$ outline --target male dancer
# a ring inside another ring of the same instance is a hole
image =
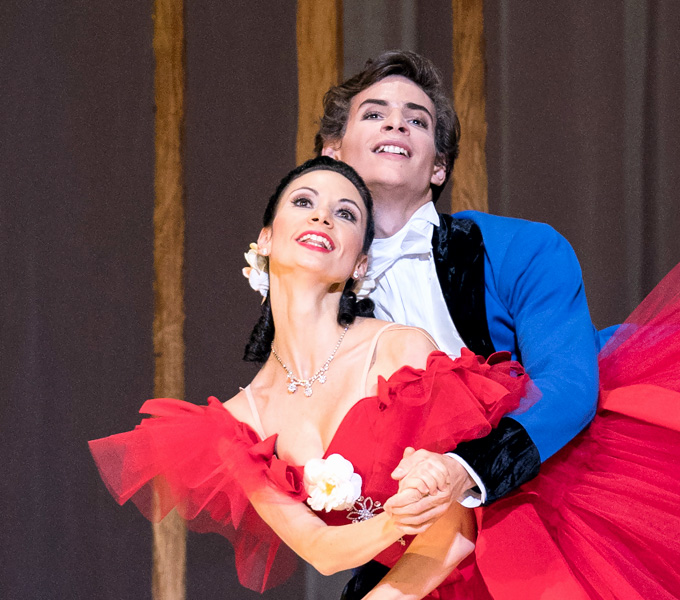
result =
[[[420,533],[457,499],[469,507],[498,499],[537,475],[540,465],[581,431],[594,416],[598,389],[597,354],[601,342],[590,320],[579,264],[568,242],[547,225],[470,211],[451,216],[437,214],[433,204],[450,175],[458,149],[459,123],[433,63],[413,52],[387,52],[368,64],[363,72],[330,89],[324,100],[324,113],[316,140],[316,151],[349,163],[361,174],[374,196],[376,235],[364,289],[369,289],[379,318],[422,327],[433,335],[441,349],[455,357],[463,346],[485,356],[505,349],[521,362],[540,391],[540,400],[521,413],[503,419],[488,437],[459,445],[454,454],[440,455],[420,450],[404,457],[393,476],[409,483],[386,507],[409,533]],[[374,563],[348,585],[344,598],[361,598],[386,572]],[[431,481],[445,473],[446,489],[438,491]],[[409,476],[417,466],[435,477]]]

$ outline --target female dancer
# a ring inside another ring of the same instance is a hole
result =
[[[269,290],[261,318],[246,350],[246,358],[265,361],[251,384],[223,405],[212,398],[207,408],[169,399],[148,401],[141,410],[160,418],[144,420],[134,431],[89,443],[106,485],[120,503],[132,498],[146,516],[158,519],[175,505],[195,530],[223,532],[234,544],[241,583],[261,591],[291,573],[286,551],[262,520],[295,552],[325,574],[358,566],[377,556],[400,580],[391,591],[422,599],[447,579],[447,598],[489,597],[470,555],[474,549],[475,525],[472,511],[456,504],[426,532],[405,540],[380,506],[399,488],[389,475],[408,446],[439,451],[451,450],[458,441],[485,435],[504,413],[517,406],[523,387],[522,367],[498,357],[487,365],[469,353],[455,363],[438,351],[428,334],[419,330],[361,317],[371,311],[370,303],[357,303],[350,287],[364,273],[373,232],[371,195],[357,174],[345,164],[323,157],[307,162],[284,178],[268,204],[257,248],[261,256],[268,256]],[[427,488],[435,494],[441,473],[422,472]],[[388,597],[378,589],[371,598]],[[151,501],[154,490],[158,497],[155,508]]]
[[[472,514],[457,504],[426,532],[405,541],[380,506],[398,489],[389,476],[406,446],[446,452],[461,441],[484,435],[504,413],[515,408],[525,383],[520,366],[495,356],[485,363],[466,353],[454,362],[437,352],[426,333],[360,317],[368,307],[358,304],[348,289],[365,268],[372,231],[370,195],[352,169],[326,159],[315,159],[292,172],[282,182],[268,205],[257,250],[269,260],[270,291],[246,354],[266,362],[251,384],[223,405],[213,398],[205,408],[174,400],[149,400],[141,410],[160,418],[146,420],[134,431],[90,443],[105,482],[120,503],[131,498],[149,518],[159,519],[175,505],[196,531],[219,531],[233,541],[241,582],[258,590],[278,583],[292,568],[280,539],[325,574],[355,566],[373,557],[392,568],[389,577],[369,594],[369,598],[674,598],[680,591],[680,579],[673,566],[680,561],[680,486],[674,449],[680,446],[678,357],[680,353],[680,270],[676,270],[638,310],[601,355],[604,396],[594,425],[545,466],[544,473],[514,496],[480,512],[481,532],[476,539]],[[425,470],[401,485],[418,485],[434,494],[444,474]],[[150,499],[154,490],[159,499],[154,508]]]

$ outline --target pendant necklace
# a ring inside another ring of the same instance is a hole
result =
[[[313,393],[312,388],[312,384],[318,381],[323,385],[326,381],[326,373],[330,364],[339,348],[350,325],[346,325],[335,347],[329,357],[318,371],[308,379],[303,379],[296,377],[293,373],[281,359],[275,349],[272,342],[271,350],[275,358],[281,365],[287,374],[288,383],[287,388],[288,392],[292,394],[296,392],[298,386],[304,387],[304,393],[306,397],[310,397]]]

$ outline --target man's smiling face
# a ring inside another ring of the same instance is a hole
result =
[[[352,100],[345,132],[341,140],[328,143],[323,153],[348,163],[356,169],[372,190],[378,187],[401,187],[412,188],[413,196],[420,196],[429,192],[431,182],[439,186],[444,180],[445,174],[443,166],[436,164],[435,137],[436,108],[428,95],[416,84],[403,76],[389,76],[359,93]]]

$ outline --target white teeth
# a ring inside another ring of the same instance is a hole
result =
[[[381,145],[374,151],[377,153],[386,153],[403,155],[407,157],[410,155],[404,148],[394,145]]]
[[[313,234],[307,234],[298,239],[299,242],[311,243],[319,246],[331,251],[332,247],[329,241],[325,237]]]

